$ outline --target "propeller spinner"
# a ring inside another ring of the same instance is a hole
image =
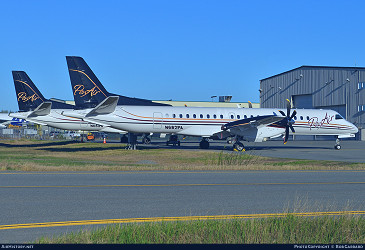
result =
[[[285,126],[285,131],[284,144],[286,144],[288,140],[289,134],[289,127],[293,134],[295,131],[293,127],[293,125],[295,122],[293,119],[297,113],[295,109],[291,115],[290,116],[291,105],[290,101],[287,99],[286,98],[287,102],[287,114],[280,110],[279,111],[284,117],[285,115],[287,120]]]

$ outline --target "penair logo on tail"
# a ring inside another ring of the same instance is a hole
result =
[[[80,84],[81,85],[75,85],[74,88],[74,95],[76,96],[77,94],[81,96],[79,97],[83,97],[90,94],[92,96],[94,96],[101,92],[96,86],[89,90],[86,90],[84,85]]]
[[[18,95],[18,101],[26,102],[29,101],[33,102],[37,100],[38,99],[40,99],[39,96],[34,93],[32,96],[26,96],[28,95],[24,92],[19,92]]]

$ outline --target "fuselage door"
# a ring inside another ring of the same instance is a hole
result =
[[[154,112],[153,115],[153,128],[156,129],[160,129],[162,128],[163,118],[162,113],[158,112]]]

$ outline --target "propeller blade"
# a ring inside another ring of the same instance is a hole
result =
[[[289,126],[293,134],[294,132],[295,134],[295,131],[291,123]]]
[[[280,110],[279,111],[282,116],[286,116],[284,112]]]
[[[289,129],[287,126],[286,128],[284,140],[284,144],[286,144],[288,140],[289,134]]]
[[[294,110],[292,114],[293,115],[291,115],[289,120],[292,120],[295,115],[297,114],[296,110]]]
[[[287,117],[291,116],[290,115],[290,111],[291,107],[290,101],[287,99],[286,98],[287,102]]]

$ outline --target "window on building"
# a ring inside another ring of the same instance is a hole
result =
[[[365,82],[359,82],[358,85],[358,89],[362,89],[365,88]]]
[[[365,105],[359,105],[358,108],[358,112],[360,112],[365,111]]]

